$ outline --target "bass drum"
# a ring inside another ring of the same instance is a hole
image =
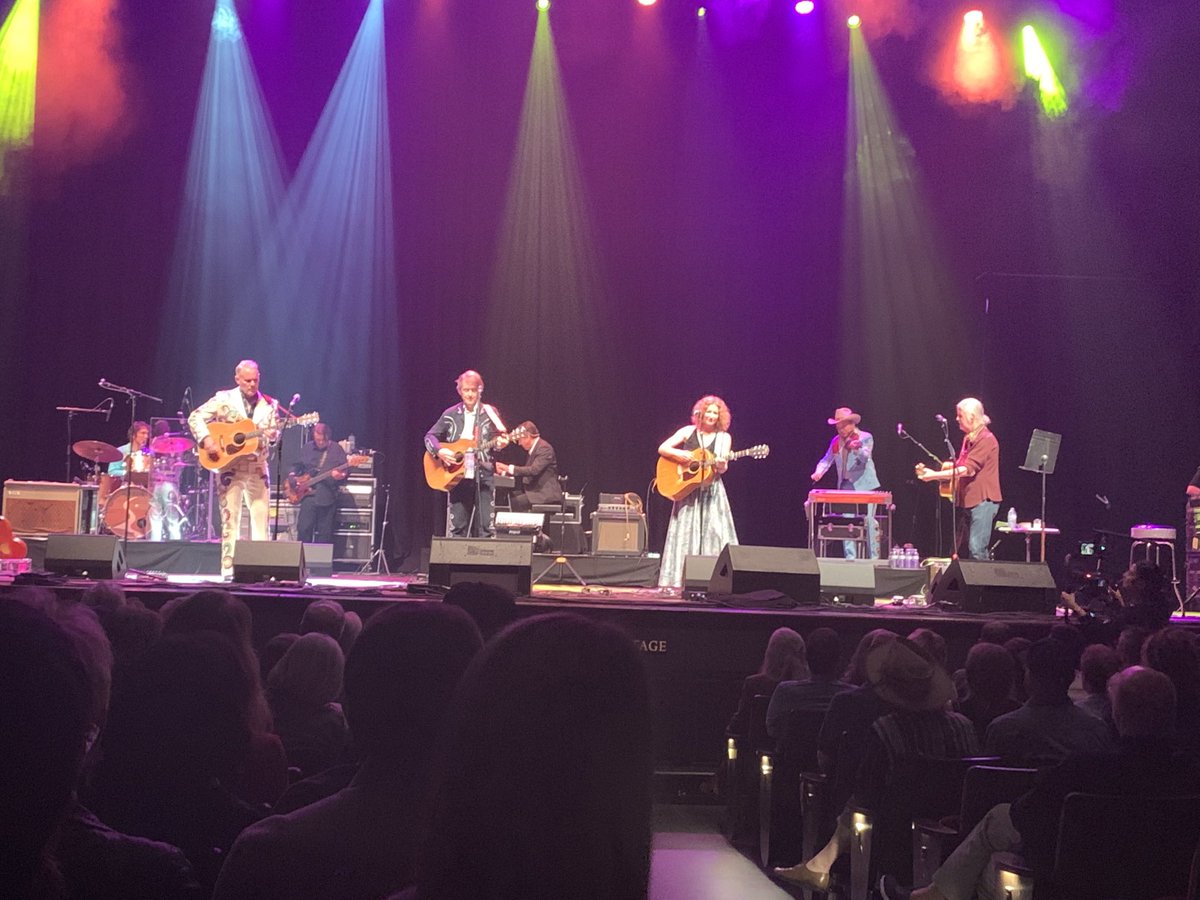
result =
[[[132,486],[118,491],[109,495],[103,509],[102,520],[105,530],[120,537],[136,540],[144,539],[150,532],[150,513],[152,502],[150,491],[142,487]]]

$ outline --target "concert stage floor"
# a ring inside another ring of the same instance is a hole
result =
[[[519,618],[555,611],[569,611],[617,625],[626,631],[642,650],[652,684],[656,727],[656,758],[659,771],[714,771],[724,751],[723,731],[737,704],[742,680],[759,666],[769,635],[784,625],[805,634],[820,626],[833,628],[841,637],[845,656],[866,631],[883,626],[904,635],[919,627],[932,629],[946,639],[951,669],[960,667],[984,620],[1007,620],[1015,634],[1035,639],[1044,636],[1058,619],[1051,615],[1008,613],[980,616],[940,608],[899,605],[881,600],[870,606],[828,603],[782,610],[745,609],[721,606],[704,599],[686,599],[647,587],[594,583],[586,587],[569,584],[539,584],[516,604]],[[223,585],[245,601],[253,613],[255,646],[261,647],[275,634],[297,630],[304,607],[317,598],[333,598],[365,619],[388,604],[426,600],[441,595],[417,575],[339,575],[328,578],[311,578],[307,584]],[[156,609],[172,598],[221,582],[217,576],[177,574],[158,579],[127,579],[121,583],[127,593]],[[63,597],[79,597],[91,582],[67,579],[52,586]],[[1200,631],[1200,614],[1176,618],[1176,622]],[[13,590],[10,583],[0,583],[0,597]]]

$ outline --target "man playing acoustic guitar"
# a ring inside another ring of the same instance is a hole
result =
[[[492,444],[499,449],[507,445],[506,429],[496,409],[480,401],[484,385],[481,374],[468,369],[456,378],[456,390],[463,401],[446,409],[424,437],[425,451],[447,468],[463,466],[463,477],[449,489],[450,534],[457,537],[476,535],[489,537],[493,535],[492,510],[493,487],[492,464],[483,445]],[[454,450],[443,445],[460,440],[473,441],[478,450],[467,450],[464,459],[459,459]]]
[[[221,575],[232,578],[234,546],[240,530],[243,503],[249,506],[251,518],[251,539],[268,541],[269,493],[269,444],[278,437],[277,420],[278,401],[259,391],[260,370],[257,362],[248,359],[239,362],[235,369],[235,388],[219,391],[210,399],[196,408],[188,418],[188,425],[200,446],[200,452],[215,457],[219,455],[219,444],[209,433],[209,424],[216,422],[234,423],[248,419],[265,432],[266,443],[261,452],[239,454],[218,475],[218,494],[222,533],[221,550]]]

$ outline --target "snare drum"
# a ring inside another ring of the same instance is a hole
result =
[[[150,512],[152,503],[151,494],[147,489],[135,485],[110,494],[104,505],[102,520],[105,529],[111,533],[124,538],[128,529],[128,538],[137,540],[145,538],[150,533]]]

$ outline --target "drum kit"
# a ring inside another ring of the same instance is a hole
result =
[[[211,477],[197,465],[194,441],[185,433],[164,433],[152,440],[147,451],[140,450],[124,455],[120,449],[103,441],[83,440],[72,444],[73,453],[91,463],[91,471],[85,483],[97,486],[96,514],[93,518],[93,530],[133,540],[157,540],[208,539],[212,537],[211,512],[214,503]],[[102,473],[100,466],[123,461],[123,474]]]

